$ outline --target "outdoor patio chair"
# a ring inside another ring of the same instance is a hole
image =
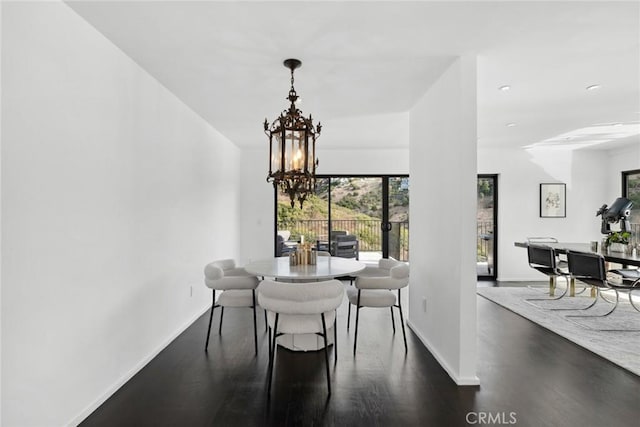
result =
[[[332,243],[331,254],[332,252],[333,256],[345,258],[355,258],[357,261],[359,258],[359,242],[356,235],[337,235]]]

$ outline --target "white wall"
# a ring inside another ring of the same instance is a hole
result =
[[[610,203],[619,196],[620,176],[618,171],[618,186],[616,196],[607,190],[608,180],[607,152],[598,150],[584,150],[572,151],[539,149],[531,151],[516,149],[478,149],[478,173],[499,174],[498,183],[498,280],[540,280],[541,276],[528,266],[525,249],[514,247],[514,241],[523,241],[532,236],[552,236],[566,242],[587,242],[593,240],[601,240],[600,227],[600,219],[594,215],[602,203]],[[539,184],[549,182],[566,182],[567,199],[567,218],[539,218]]]
[[[265,136],[264,149],[256,150],[250,150],[246,149],[242,151],[242,162],[244,166],[241,186],[244,190],[241,195],[241,261],[246,262],[256,259],[273,256],[274,222],[274,199],[273,186],[265,181],[268,171],[268,144]],[[407,148],[369,150],[350,149],[346,150],[331,149],[327,150],[321,148],[321,138],[318,142],[317,156],[319,161],[318,174],[409,174],[409,153]]]
[[[409,116],[408,112],[393,112],[395,113],[373,114],[362,116],[348,116],[326,119],[319,117],[323,126],[321,138],[319,143],[323,150],[330,149],[346,150],[355,148],[364,151],[403,147],[408,151],[409,141]]]
[[[333,149],[327,150],[318,150],[318,157],[320,160],[320,167],[318,173],[325,174],[361,174],[365,175],[368,174],[375,175],[377,174],[400,175],[409,173],[409,147],[405,148],[375,149],[353,149],[337,150]]]
[[[2,118],[0,113],[0,235],[2,236],[2,168]],[[2,111],[2,44],[2,17],[3,3],[0,1],[0,112]],[[0,311],[0,425],[2,422],[2,344],[2,317]],[[2,307],[2,264],[0,261],[0,308]],[[0,238],[0,260],[2,259],[2,239]]]
[[[240,151],[201,119],[63,3],[3,3],[2,30],[2,248],[2,424],[8,426],[49,426],[76,424],[206,309],[211,295],[202,282],[202,268],[210,259],[239,256],[239,185],[236,176]]]
[[[409,324],[457,384],[477,384],[476,369],[476,297],[475,244],[477,175],[476,168],[476,59],[463,57],[456,60],[410,111],[410,160],[411,192],[410,215],[412,219],[410,238],[411,256],[411,280],[409,290]],[[426,299],[426,310],[423,310],[423,299]]]
[[[607,151],[607,158],[608,172],[607,191],[608,199],[602,202],[609,204],[622,195],[622,189],[621,172],[640,169],[640,136],[638,136],[639,141],[633,145],[618,149]],[[640,206],[634,206],[633,210],[640,210]]]
[[[240,195],[240,260],[243,265],[252,260],[271,257],[274,255],[274,196],[272,184],[267,182],[269,153],[268,152],[268,142],[265,140],[265,150],[241,150],[243,173],[241,177],[240,187],[242,191]]]

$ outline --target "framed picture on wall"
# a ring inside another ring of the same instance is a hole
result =
[[[566,217],[566,184],[562,183],[540,183],[540,217],[545,218],[562,218]]]

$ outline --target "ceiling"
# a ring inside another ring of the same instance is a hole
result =
[[[458,55],[478,56],[478,144],[482,147],[559,147],[606,149],[640,141],[640,2],[437,2],[426,1],[410,2],[322,1],[309,2],[167,1],[67,1],[68,5],[213,126],[241,148],[265,147],[262,123],[266,117],[271,121],[288,105],[285,99],[290,85],[289,71],[281,63],[290,56],[302,60],[302,67],[295,72],[295,88],[303,100],[300,109],[323,123],[321,149],[408,147],[408,111]],[[512,88],[506,92],[497,89],[505,84]],[[600,89],[585,90],[596,83]]]

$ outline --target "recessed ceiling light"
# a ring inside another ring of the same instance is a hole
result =
[[[511,88],[512,87],[508,85],[504,85],[497,88],[501,91],[509,91]]]
[[[586,90],[591,91],[599,89],[601,86],[599,84],[596,84],[592,85],[588,86],[587,85]]]
[[[515,127],[516,125],[516,123],[507,123],[506,126],[509,127]]]

